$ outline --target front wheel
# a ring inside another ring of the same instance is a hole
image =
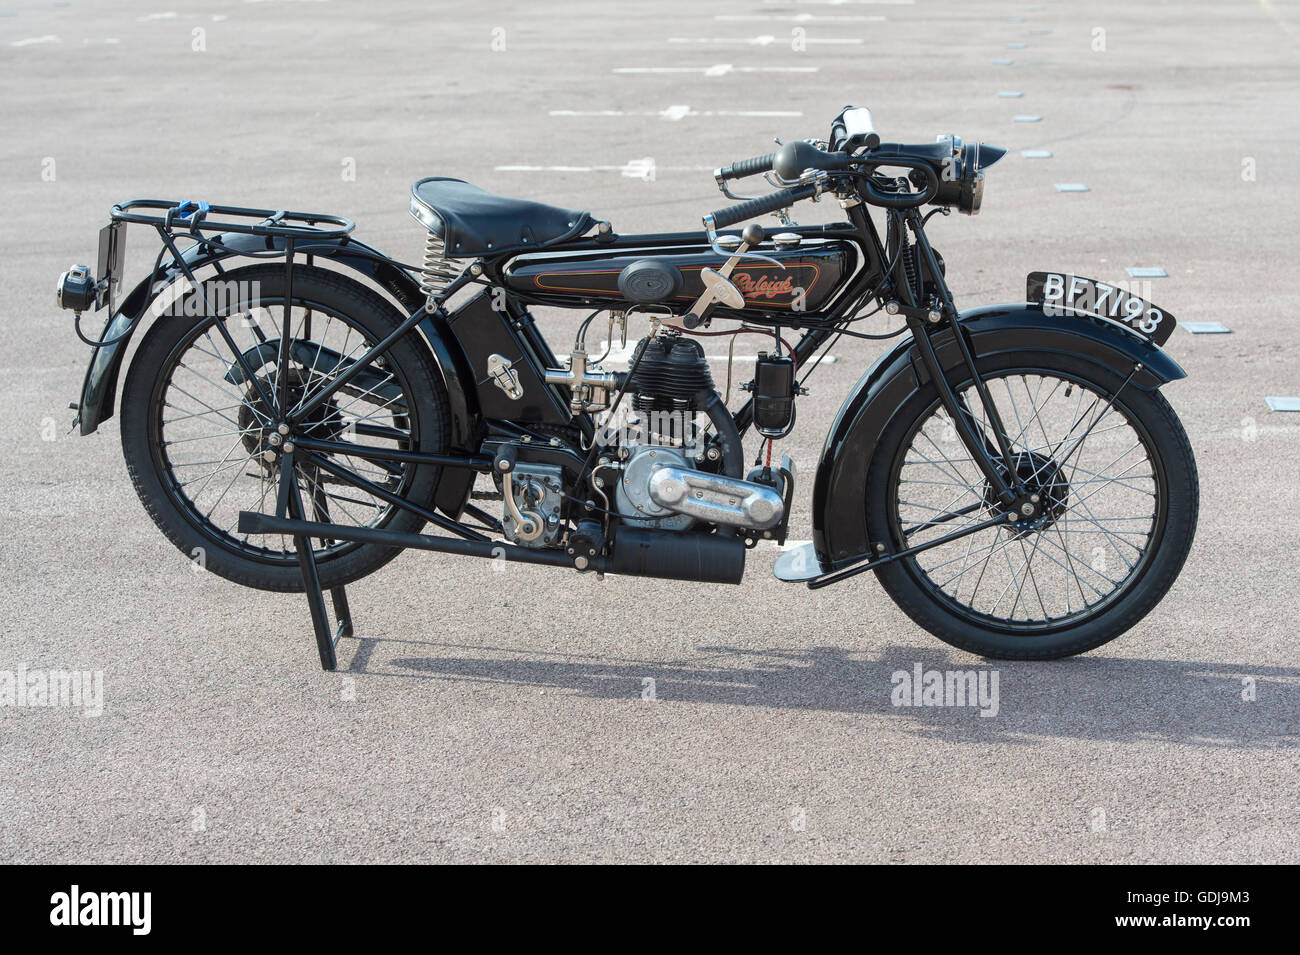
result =
[[[1051,659],[1082,653],[1113,639],[1142,619],[1162,599],[1181,569],[1193,540],[1198,510],[1198,481],[1191,445],[1172,408],[1159,392],[1145,392],[1108,369],[1064,353],[1028,351],[976,361],[1011,448],[1010,467],[995,453],[994,460],[1040,502],[1034,518],[987,528],[876,569],[878,578],[894,600],[915,622],[951,645],[997,659]],[[930,382],[907,401],[883,435],[868,473],[867,522],[872,542],[888,542],[891,550],[913,547],[992,519],[1002,511],[987,479],[977,467]],[[969,377],[953,384],[960,405],[991,448],[999,447],[989,415]]]

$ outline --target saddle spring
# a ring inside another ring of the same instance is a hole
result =
[[[461,270],[455,266],[446,256],[444,239],[430,231],[427,236],[420,281],[420,286],[426,297],[425,311],[431,314],[437,310],[439,297],[450,282],[458,276]]]

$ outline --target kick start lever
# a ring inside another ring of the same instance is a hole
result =
[[[760,224],[750,222],[743,231],[740,242],[718,271],[708,267],[702,268],[700,275],[705,287],[682,321],[686,329],[695,329],[706,319],[713,305],[719,302],[733,309],[742,309],[745,304],[744,296],[729,279],[741,257],[758,259],[769,262],[778,267],[784,268],[784,264],[770,257],[746,252],[762,242],[765,236],[765,230]],[[720,254],[728,254],[721,247],[715,235],[711,235],[713,249]]]

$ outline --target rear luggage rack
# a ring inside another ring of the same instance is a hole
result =
[[[129,337],[144,315],[151,299],[146,295],[138,310],[110,335],[110,326],[117,320],[116,305],[124,264],[126,226],[134,224],[152,227],[164,247],[156,259],[148,282],[152,288],[171,271],[180,272],[195,290],[202,288],[178,242],[191,241],[197,246],[250,257],[284,256],[287,289],[292,290],[292,274],[296,255],[330,254],[330,249],[350,244],[355,224],[351,219],[334,215],[220,205],[190,200],[139,199],[112,205],[109,224],[100,231],[97,275],[91,275],[88,266],[76,266],[63,274],[58,289],[60,306],[76,311],[74,326],[80,340],[97,349],[115,345]],[[89,337],[80,329],[82,311],[102,309],[107,306],[109,315],[97,340]],[[230,233],[266,238],[266,248],[261,251],[226,246],[221,239]],[[378,254],[357,242],[355,254],[378,258]],[[205,292],[199,291],[205,310],[212,310]],[[394,262],[394,266],[414,272],[413,268]]]
[[[182,231],[198,237],[202,231],[228,232],[289,238],[335,239],[350,235],[356,224],[350,219],[333,215],[215,205],[204,202],[143,199],[113,205],[110,215],[114,222],[150,225],[167,232]],[[163,214],[149,214],[143,210],[157,211]]]

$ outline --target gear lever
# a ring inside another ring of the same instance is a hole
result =
[[[713,305],[720,302],[730,308],[742,309],[745,302],[743,295],[729,279],[741,257],[751,248],[761,243],[765,235],[765,229],[757,223],[749,223],[743,231],[740,243],[718,271],[705,266],[700,273],[705,288],[683,319],[683,325],[688,329],[696,329],[706,318]],[[764,256],[748,256],[773,261]]]

